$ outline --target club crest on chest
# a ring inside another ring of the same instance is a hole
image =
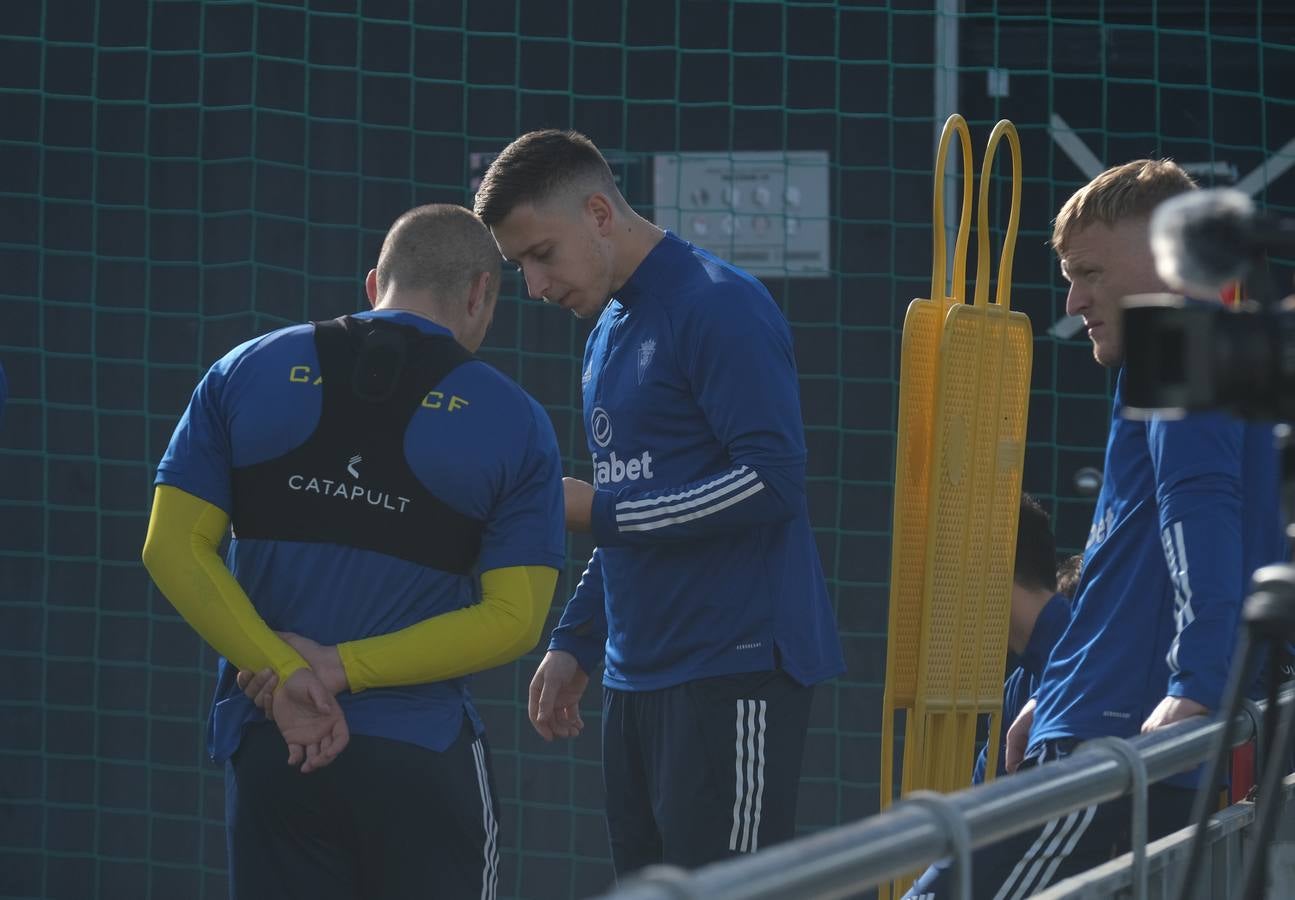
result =
[[[652,361],[656,347],[656,343],[654,339],[646,339],[639,346],[637,358],[637,370],[638,382],[641,386],[646,371]]]

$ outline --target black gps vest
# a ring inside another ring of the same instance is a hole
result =
[[[448,335],[422,333],[415,328],[379,320],[348,317],[313,323],[321,377],[321,414],[315,430],[303,444],[279,457],[233,470],[233,525],[235,538],[330,543],[379,552],[447,572],[468,574],[478,558],[484,523],[454,510],[422,486],[406,460],[403,439],[413,416],[446,374],[475,357]]]

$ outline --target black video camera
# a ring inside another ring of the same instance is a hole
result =
[[[1124,306],[1125,406],[1133,410],[1177,415],[1192,411],[1223,409],[1245,418],[1295,422],[1295,313],[1258,309],[1248,304],[1235,309],[1167,294],[1146,294],[1127,297]]]
[[[1202,296],[1215,296],[1225,285],[1245,278],[1256,299],[1232,308],[1168,294],[1135,295],[1125,298],[1123,325],[1126,407],[1135,412],[1175,414],[1219,408],[1247,418],[1295,422],[1295,310],[1280,310],[1266,264],[1267,254],[1295,251],[1295,219],[1280,219],[1256,212],[1248,196],[1236,190],[1219,189],[1188,192],[1158,206],[1151,223],[1151,240],[1158,273],[1169,286]]]

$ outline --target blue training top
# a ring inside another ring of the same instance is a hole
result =
[[[588,672],[605,658],[604,685],[625,690],[654,690],[699,678],[781,667],[801,684],[811,684],[844,671],[841,648],[808,515],[805,493],[805,445],[790,327],[765,288],[754,278],[668,232],[605,308],[587,341],[583,370],[583,414],[594,471],[593,533],[598,546],[552,637],[550,648],[572,652]]]
[[[1006,774],[1005,758],[1006,732],[1026,703],[1037,691],[1042,673],[1053,649],[1070,620],[1070,603],[1064,595],[1055,594],[1040,611],[1025,650],[1019,655],[1009,653],[1008,662],[1009,674],[1005,680],[997,767],[996,774],[1001,776]],[[975,764],[972,783],[979,784],[985,780],[988,746],[982,747]]]
[[[455,510],[486,523],[475,573],[503,567],[538,565],[561,568],[565,551],[561,464],[552,424],[540,406],[514,383],[483,361],[469,361],[450,372],[421,404],[404,436],[405,457],[420,483]],[[333,544],[232,538],[226,562],[264,620],[274,630],[292,631],[328,645],[396,631],[425,619],[479,602],[478,578],[444,572],[378,552]],[[322,395],[313,325],[284,328],[240,345],[212,366],[197,387],[159,466],[157,481],[199,497],[232,514],[232,469],[278,457],[307,441],[319,421]],[[459,735],[466,712],[479,734],[482,728],[463,678],[445,682],[338,695],[351,732],[400,740],[441,751]],[[262,715],[234,684],[234,669],[222,658],[209,728],[209,750],[217,762],[236,751],[244,727]],[[369,311],[356,318],[378,317],[428,333],[449,334],[445,329],[409,312]],[[340,459],[337,476],[346,480],[347,459]]]
[[[1123,419],[1123,370],[1117,380],[1105,461],[1104,482],[1097,501],[1070,624],[1052,654],[1039,689],[1030,740],[1031,751],[1047,740],[1137,735],[1144,720],[1166,695],[1189,698],[1217,711],[1235,646],[1239,613],[1250,575],[1257,567],[1287,558],[1279,507],[1278,458],[1270,425],[1238,420],[1222,413],[1200,413],[1176,420],[1155,416],[1143,422]],[[1192,784],[1193,772],[1174,780]]]

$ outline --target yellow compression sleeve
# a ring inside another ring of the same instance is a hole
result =
[[[490,570],[481,574],[482,600],[477,604],[430,618],[395,632],[338,645],[339,654],[352,691],[443,681],[510,662],[536,646],[551,603],[558,571],[546,566],[518,566]]]
[[[282,685],[290,674],[308,665],[304,659],[268,627],[217,552],[228,525],[228,515],[218,507],[172,486],[157,486],[143,554],[143,562],[158,587],[186,621],[210,645],[237,667],[257,671],[267,667],[274,668]]]

